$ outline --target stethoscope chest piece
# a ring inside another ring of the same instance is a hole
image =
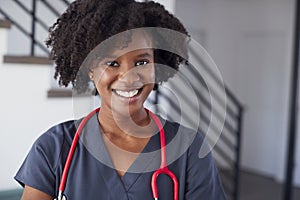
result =
[[[59,191],[58,197],[53,200],[67,200],[66,196],[64,195],[60,192]]]

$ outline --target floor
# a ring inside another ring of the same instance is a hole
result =
[[[239,198],[237,199],[242,200],[284,200],[283,196],[284,186],[275,182],[274,180],[270,178],[257,175],[252,173],[246,172],[241,172],[240,187]],[[300,188],[294,188],[293,193],[293,200],[300,200]]]

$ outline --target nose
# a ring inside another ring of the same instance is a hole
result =
[[[120,81],[129,86],[132,86],[133,85],[140,80],[140,75],[136,67],[127,67],[123,66],[119,77],[119,81]]]

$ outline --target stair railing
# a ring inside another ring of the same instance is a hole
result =
[[[43,31],[48,32],[49,24],[48,26],[45,20],[37,16],[37,5],[38,1],[39,1],[47,7],[49,11],[57,17],[61,14],[60,13],[50,2],[52,1],[42,0],[32,0],[31,9],[31,10],[26,7],[24,3],[23,3],[19,0],[12,0],[15,4],[31,17],[31,30],[30,32],[25,29],[23,25],[19,22],[6,11],[2,8],[0,6],[0,14],[2,14],[4,18],[8,20],[20,31],[26,36],[31,39],[30,40],[30,56],[36,56],[36,54],[35,47],[39,47],[47,56],[49,55],[49,51],[43,42],[38,40],[36,36],[36,25],[39,24],[43,29]],[[66,6],[67,6],[71,3],[66,0],[61,0],[65,5]]]

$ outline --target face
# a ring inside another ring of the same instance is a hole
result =
[[[151,41],[148,37],[141,33],[133,33],[131,41],[126,48],[120,50],[118,49],[113,51],[99,62],[98,66],[92,70],[94,82],[98,92],[101,97],[101,109],[119,114],[126,115],[130,114],[131,115],[137,112],[141,112],[143,109],[143,105],[146,99],[154,87],[154,78],[155,74],[154,69],[154,51],[151,47]]]

